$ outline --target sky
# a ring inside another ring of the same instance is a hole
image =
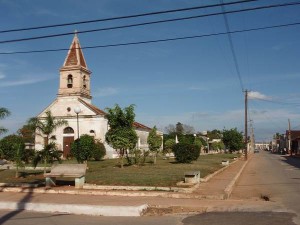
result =
[[[237,128],[240,132],[244,131],[244,90],[249,90],[248,118],[249,128],[253,126],[256,141],[270,141],[274,133],[285,133],[290,118],[292,129],[300,129],[300,88],[300,25],[238,33],[228,35],[224,15],[212,16],[166,23],[78,34],[81,47],[116,44],[219,33],[226,34],[191,39],[154,43],[90,49],[83,49],[88,68],[92,71],[91,83],[92,103],[102,109],[119,104],[122,108],[135,103],[136,120],[152,128],[155,124],[162,132],[166,126],[180,122],[194,127],[196,131]],[[56,49],[68,49],[73,38],[73,34],[58,37],[6,43],[0,43],[0,105],[10,110],[12,116],[0,121],[1,125],[10,130],[5,135],[14,133],[23,126],[30,117],[35,117],[57,97],[59,81],[59,72],[68,51],[59,51],[25,54],[1,54],[8,52]],[[139,0],[54,0],[50,1],[30,0],[0,0],[0,31],[7,30],[123,16],[213,4],[219,4],[222,0]],[[215,7],[188,11],[135,18],[17,32],[0,33],[0,41],[55,34],[81,31],[183,17],[222,12],[222,7]],[[300,5],[289,6],[236,13],[226,15],[229,30],[233,31],[300,22]],[[237,10],[289,2],[288,0],[260,0],[254,2],[225,6],[225,11]],[[224,4],[234,1],[224,0]]]

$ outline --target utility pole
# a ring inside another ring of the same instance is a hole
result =
[[[250,120],[251,134],[250,136],[251,140],[250,138],[251,143],[250,141],[251,145],[250,144],[251,147],[251,151],[253,152],[255,148],[254,146],[255,146],[254,131],[253,124],[253,120]]]
[[[246,125],[248,125],[247,121],[248,119],[247,115],[248,101],[248,91],[247,89],[243,92],[245,92],[245,138],[244,136],[245,140],[244,139],[245,143],[245,160],[247,160],[248,156],[247,147],[248,149],[248,143],[247,138],[248,140],[248,134],[247,129],[248,131],[248,126]]]
[[[291,132],[290,119],[288,119],[288,150],[290,154],[291,155],[292,155],[291,146]]]

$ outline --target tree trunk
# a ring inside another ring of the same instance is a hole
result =
[[[157,164],[156,163],[157,154],[155,152],[153,156],[154,157],[153,162],[153,164]]]
[[[19,169],[17,165],[16,166],[16,171],[15,178],[19,178]]]
[[[44,159],[44,175],[46,172],[46,161],[48,160]]]
[[[124,153],[124,149],[121,149],[120,152],[120,167],[123,168],[123,163]]]

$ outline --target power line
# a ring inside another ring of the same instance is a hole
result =
[[[121,43],[104,45],[81,47],[81,49],[91,49],[100,48],[115,47],[126,46],[144,44],[156,43],[173,41],[191,39],[208,37],[215,36],[224,35],[228,33],[229,32],[218,32],[220,33],[215,33],[199,35],[191,36],[180,37],[163,39],[153,40],[134,42]],[[300,25],[300,22],[294,22],[296,23],[291,23],[278,25],[261,27],[257,28],[246,29],[240,30],[230,31],[231,35],[232,34],[247,32],[257,31],[270,29],[287,27]],[[5,52],[0,52],[0,55],[24,54],[35,53],[53,52],[62,51],[66,51],[70,50],[66,48],[63,48],[59,49],[55,49],[39,50],[25,51]]]
[[[300,103],[285,102],[281,101],[277,101],[268,99],[264,99],[255,97],[250,97],[253,99],[263,101],[277,104],[286,105],[300,105]]]
[[[81,31],[76,32],[79,34],[95,32],[111,30],[121,29],[133,27],[144,26],[154,24],[173,22],[178,21],[187,20],[206,17],[211,16],[221,15],[225,13],[221,12],[220,13],[216,13],[206,14],[194,16],[177,18],[173,19],[161,20],[156,21],[148,22],[119,26],[104,28]],[[72,35],[75,33],[73,32],[66,32],[68,33],[64,33],[48,35],[32,37],[17,39],[0,41],[0,44],[7,43],[26,41],[41,39],[57,37],[63,36]],[[278,7],[290,6],[295,5],[300,5],[300,2],[294,2],[292,3],[288,3],[273,5],[264,6],[252,8],[238,10],[228,11],[224,12],[227,14],[231,14],[249,11],[259,10],[264,9],[268,9]]]
[[[175,9],[171,10],[159,11],[132,15],[115,17],[99,19],[82,21],[66,23],[41,26],[34,27],[20,28],[16,29],[4,30],[0,31],[0,33],[5,33],[23,31],[51,28],[58,27],[75,25],[91,23],[102,22],[108,21],[125,19],[141,17],[153,15],[165,14],[170,13],[188,11],[199,9],[201,9],[217,7],[224,5],[233,5],[243,3],[254,2],[259,0],[242,0],[240,1],[230,2],[228,3],[216,4],[200,6],[185,8]]]
[[[234,47],[230,31],[228,20],[226,15],[224,6],[222,4],[222,9],[225,25],[228,34],[228,38],[230,46],[230,47],[233,57],[235,68],[238,76],[239,82],[243,93],[244,89],[244,86],[242,80],[238,63]],[[223,3],[223,0],[221,0],[221,3]]]

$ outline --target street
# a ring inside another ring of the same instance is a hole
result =
[[[247,211],[241,206],[237,205],[235,211],[223,209],[223,212],[211,212],[200,214],[186,214],[158,216],[160,215],[137,217],[104,217],[88,216],[70,215],[50,213],[37,213],[25,211],[0,211],[1,218],[0,224],[12,225],[41,224],[70,224],[74,225],[81,224],[136,224],[143,225],[162,224],[169,225],[173,224],[194,225],[222,225],[226,224],[235,225],[241,224],[246,225],[266,225],[270,224],[275,225],[291,225],[300,224],[300,207],[299,203],[300,199],[300,159],[292,158],[288,156],[275,155],[268,152],[260,151],[260,153],[254,154],[237,182],[230,199],[223,201],[229,205],[233,202],[241,202],[246,203],[264,201],[269,201],[278,203],[283,206],[281,210],[271,212],[271,208],[265,207],[265,211],[258,211],[257,208],[252,208]]]
[[[231,199],[245,199],[254,200],[262,198],[268,200],[282,203],[288,211],[296,212],[298,215],[297,221],[300,225],[300,168],[300,159],[270,153],[261,150],[260,153],[254,154],[250,162],[246,167],[236,185],[232,194]]]

